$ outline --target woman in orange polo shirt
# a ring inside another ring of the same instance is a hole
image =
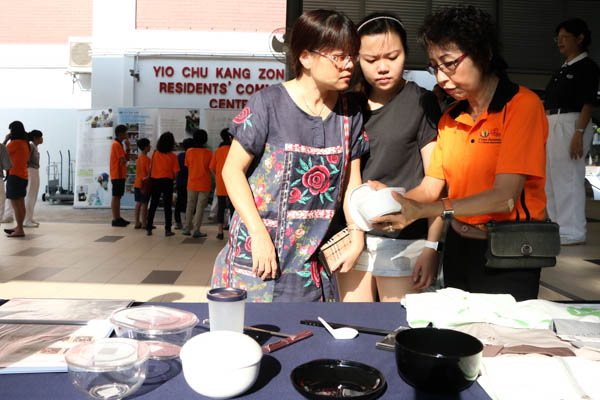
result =
[[[539,287],[540,269],[497,269],[486,267],[487,239],[483,224],[492,220],[499,221],[525,219],[526,214],[534,220],[545,220],[546,197],[544,192],[545,176],[545,145],[548,133],[548,125],[542,102],[533,92],[509,81],[506,72],[507,65],[500,55],[498,38],[493,21],[489,14],[473,7],[456,7],[442,10],[426,18],[419,35],[428,53],[431,71],[435,76],[441,88],[459,102],[444,113],[438,125],[438,138],[426,176],[420,185],[407,193],[406,197],[394,196],[402,205],[402,212],[375,219],[381,229],[401,229],[418,218],[439,216],[454,217],[446,238],[443,267],[445,285],[473,292],[512,294],[518,301],[537,298]],[[437,200],[447,184],[449,197],[441,201]]]
[[[24,237],[23,224],[26,212],[25,203],[26,190],[28,182],[28,172],[27,165],[30,154],[30,149],[28,135],[20,121],[14,121],[9,126],[10,134],[6,136],[5,144],[9,139],[10,141],[6,146],[13,166],[8,172],[6,187],[6,197],[11,201],[11,205],[15,213],[16,227],[11,229],[4,229],[8,237]]]
[[[215,175],[215,181],[216,185],[215,194],[217,197],[218,205],[217,216],[218,230],[217,239],[221,240],[224,239],[224,217],[226,208],[230,209],[230,218],[233,214],[234,208],[228,197],[227,192],[222,175],[222,171],[230,149],[233,136],[231,134],[227,128],[224,128],[220,134],[222,141],[211,160],[210,167],[211,172]]]
[[[186,220],[183,235],[190,235],[193,227],[193,237],[196,238],[206,237],[208,234],[200,232],[204,211],[208,203],[208,199],[212,186],[211,176],[209,168],[212,156],[212,151],[205,146],[208,139],[207,132],[202,129],[196,129],[193,133],[194,146],[186,151],[185,158],[185,165],[188,169],[187,195]]]
[[[147,235],[152,235],[153,220],[162,194],[165,217],[165,236],[171,236],[175,234],[171,231],[172,221],[172,212],[173,182],[176,177],[177,173],[180,169],[177,157],[173,151],[175,146],[175,140],[172,132],[165,132],[159,137],[156,148],[152,156],[151,177],[152,183],[151,198],[146,227]]]

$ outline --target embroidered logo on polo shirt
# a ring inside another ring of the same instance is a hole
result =
[[[483,144],[499,144],[502,142],[501,139],[501,134],[498,128],[494,128],[490,130],[485,129],[481,131],[478,139],[478,143]]]

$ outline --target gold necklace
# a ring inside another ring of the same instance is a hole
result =
[[[321,117],[322,112],[325,106],[325,101],[322,102],[322,105],[320,110],[319,113],[316,113],[309,105],[304,94],[304,91],[301,87],[301,91],[302,97],[307,108],[311,113],[315,116]]]

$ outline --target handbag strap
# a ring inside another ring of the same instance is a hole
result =
[[[530,212],[529,211],[526,205],[525,200],[525,189],[524,187],[521,193],[520,200],[523,210],[525,213],[525,220],[527,221],[531,220]],[[521,220],[520,215],[518,208],[517,207],[516,214],[516,220]]]
[[[525,213],[525,220],[527,221],[531,220],[530,212],[529,211],[526,205],[525,198],[525,188],[523,187],[520,198],[520,200],[523,210]],[[503,131],[504,129],[504,125],[506,118],[506,104],[503,109]],[[518,209],[517,207],[516,214],[516,220],[520,220],[520,214]]]
[[[344,167],[342,172],[341,181],[343,183],[345,179],[346,171],[349,163],[350,155],[350,132],[348,112],[348,106],[346,94],[340,94],[342,102],[344,118],[343,116],[343,122],[342,137],[344,145]],[[340,194],[341,197],[341,191]]]

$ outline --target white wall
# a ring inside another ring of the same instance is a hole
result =
[[[91,104],[91,92],[88,87],[83,89],[78,81],[73,82],[73,76],[67,72],[68,56],[68,45],[0,45],[0,85],[3,94],[0,98],[0,108],[89,108]]]
[[[38,109],[12,108],[0,108],[0,125],[1,139],[4,139],[5,132],[8,133],[8,126],[12,121],[19,120],[23,123],[27,132],[36,129],[43,131],[44,143],[39,146],[40,156],[40,199],[47,183],[47,172],[48,161],[47,152],[50,153],[51,162],[60,162],[59,151],[62,151],[63,157],[63,187],[67,190],[67,176],[68,170],[67,153],[70,149],[71,157],[75,159],[76,149],[76,139],[78,111],[73,109]]]

